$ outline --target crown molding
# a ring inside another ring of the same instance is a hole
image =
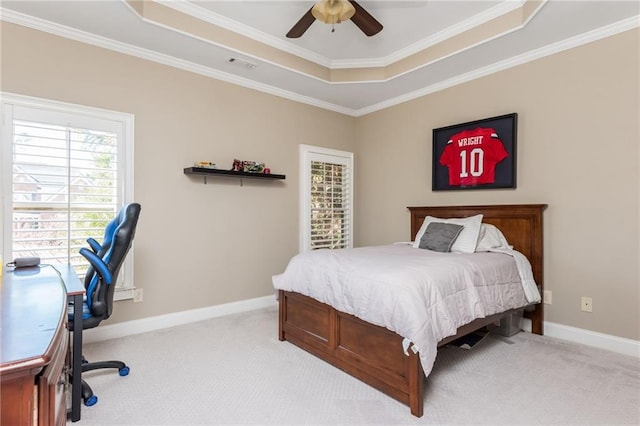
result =
[[[457,25],[405,50],[385,65],[386,59],[371,59],[342,61],[340,66],[334,67],[319,66],[325,70],[301,68],[290,61],[276,60],[268,50],[278,50],[302,61],[304,60],[296,55],[258,40],[268,38],[281,47],[293,45],[220,15],[187,1],[169,0],[149,0],[149,6],[158,5],[177,18],[182,15],[211,26],[243,38],[250,38],[265,47],[263,54],[257,54],[255,50],[251,52],[239,49],[237,43],[222,44],[212,37],[187,29],[182,25],[174,25],[167,20],[167,15],[163,18],[154,17],[153,8],[148,12],[132,0],[125,0],[125,4],[144,22],[217,46],[297,74],[331,84],[366,84],[375,82],[384,83],[420,69],[451,56],[462,53],[479,45],[523,28],[549,0],[505,0],[482,13],[477,14]],[[404,65],[398,63],[404,58],[415,62],[409,56],[415,55],[430,56],[427,50],[432,47],[452,41],[455,46],[455,38],[465,37],[465,33],[488,26],[500,19],[504,21],[502,25],[498,22],[496,28],[504,27],[501,32],[487,35],[473,43],[457,46],[450,51],[421,63],[419,58],[416,63],[404,69]],[[388,68],[400,64],[400,69],[388,73]],[[341,63],[327,60],[332,64]],[[509,22],[508,26],[504,26],[504,22]],[[312,61],[304,61],[310,63],[318,64]]]
[[[414,67],[398,73],[384,79],[369,81],[362,80],[353,82],[352,81],[344,82],[332,82],[332,84],[357,83],[385,83],[416,71],[448,58],[452,56],[457,55],[481,45],[504,36],[513,32],[520,30],[525,27],[528,23],[542,8],[549,0],[542,0],[532,13],[518,26],[510,28],[502,33],[498,33],[492,36],[468,45],[458,50],[453,51],[427,62],[422,63]],[[463,33],[467,30],[477,27],[479,23],[473,23],[462,31],[454,34],[447,34],[446,37],[437,40],[433,39],[432,47],[450,38]],[[500,14],[493,14],[493,18],[498,17],[515,9],[511,7],[508,11]],[[418,50],[410,54],[418,53],[431,46],[423,46]],[[379,64],[377,65],[371,64],[371,67],[382,66]],[[485,19],[482,23],[488,22]],[[387,63],[385,66],[391,65]],[[521,2],[525,3],[526,1]]]
[[[315,53],[236,21],[194,4],[190,1],[172,0],[153,0],[162,5],[204,21],[239,34],[269,46],[273,47],[331,69],[348,69],[385,67],[451,38],[524,6],[529,0],[505,0],[487,10],[450,27],[445,30],[426,38],[384,57],[349,60],[334,60]],[[544,0],[539,10],[548,0]]]
[[[294,55],[310,61],[328,68],[331,68],[331,60],[324,56],[315,53],[307,49],[302,48],[294,44],[260,31],[254,28],[211,11],[200,6],[196,5],[189,1],[173,0],[155,0],[156,2],[172,9],[209,23],[231,31],[259,42]]]
[[[54,23],[0,7],[0,20],[20,25],[59,36],[187,71],[277,96],[294,101],[355,117],[361,116],[397,105],[430,94],[541,58],[640,27],[640,15],[635,16],[557,43],[481,68],[397,97],[360,109],[348,108],[261,83],[162,54]]]
[[[442,31],[424,39],[420,40],[385,57],[355,60],[338,60],[330,61],[330,68],[335,69],[354,68],[385,67],[436,45],[442,42],[488,22],[494,19],[511,12],[523,6],[527,0],[519,0],[515,1],[505,1],[481,13],[475,15]],[[538,10],[545,4],[549,0],[544,0]]]
[[[528,1],[536,2],[534,0],[519,0],[515,1],[505,1],[487,10],[483,13],[475,15],[453,26],[417,43],[410,45],[394,54],[387,57],[384,66],[386,66],[439,44],[449,39],[471,30],[518,9],[522,9]],[[475,44],[471,44],[459,51],[455,52],[455,54],[465,51],[494,39],[524,28],[535,15],[547,4],[548,0],[542,0],[537,8],[527,18],[521,25],[512,28],[491,38],[483,40]]]
[[[640,15],[635,16],[583,34],[516,56],[493,64],[452,78],[416,91],[402,95],[356,111],[355,116],[358,117],[406,102],[464,83],[508,69],[539,59],[574,48],[627,31],[640,27]]]
[[[58,36],[147,60],[209,77],[237,85],[313,106],[347,115],[354,116],[355,110],[306,96],[224,72],[149,50],[141,48],[93,34],[41,19],[0,7],[0,20],[27,27]]]

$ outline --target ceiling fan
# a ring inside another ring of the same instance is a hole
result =
[[[376,34],[382,30],[383,26],[359,4],[352,0],[320,0],[302,16],[300,20],[292,27],[286,35],[289,38],[300,38],[316,19],[328,24],[335,24],[350,19],[365,34],[370,37]]]

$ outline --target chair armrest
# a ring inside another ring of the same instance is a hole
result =
[[[107,284],[111,284],[112,280],[112,276],[106,264],[93,252],[85,248],[80,248],[80,254],[86,258],[97,273],[102,277],[103,281]]]
[[[93,252],[97,254],[102,247],[96,240],[92,238],[89,238],[86,240],[89,245],[93,251]]]

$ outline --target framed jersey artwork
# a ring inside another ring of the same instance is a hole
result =
[[[433,130],[433,146],[432,191],[478,189],[516,188],[516,150],[517,128],[517,112],[490,118],[439,128]]]

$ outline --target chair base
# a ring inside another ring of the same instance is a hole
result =
[[[113,368],[118,370],[120,376],[128,376],[130,369],[124,362],[113,360],[109,361],[87,362],[83,355],[82,373],[93,370]],[[83,378],[82,383],[82,398],[86,406],[90,406],[95,405],[98,401],[97,396],[93,393],[92,389],[87,382]]]
[[[114,361],[107,361],[89,362],[82,364],[82,372],[90,371],[100,369],[112,368],[116,369],[121,370],[125,368],[128,368],[125,363],[121,361],[117,361],[113,360]]]

